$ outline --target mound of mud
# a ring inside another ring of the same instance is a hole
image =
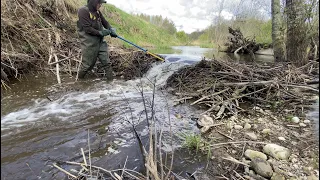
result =
[[[275,111],[281,112],[286,109],[292,113],[302,113],[307,108],[315,101],[314,96],[319,92],[318,87],[313,87],[306,84],[319,75],[319,63],[315,61],[310,61],[307,65],[297,68],[289,64],[266,65],[250,64],[244,64],[219,60],[203,60],[196,64],[183,68],[173,74],[167,81],[166,88],[171,88],[173,93],[178,96],[180,101],[192,100],[191,105],[198,105],[207,108],[207,113],[218,119],[228,115],[232,115],[245,110],[246,108],[258,105],[269,107]]]

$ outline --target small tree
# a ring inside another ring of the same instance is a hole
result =
[[[187,43],[189,39],[189,38],[185,32],[183,31],[179,31],[176,33],[176,37],[182,42]]]

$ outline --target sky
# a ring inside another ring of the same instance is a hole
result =
[[[175,23],[177,30],[182,30],[188,33],[199,30],[202,30],[209,26],[213,21],[213,17],[218,14],[218,13],[213,10],[217,8],[217,0],[107,0],[107,3],[112,4],[128,13],[140,14],[141,13],[151,15],[161,15],[170,19]],[[231,19],[234,15],[226,10],[222,10],[221,15],[226,19]]]
[[[262,18],[269,18],[271,13],[270,11],[271,7],[271,0],[107,0],[107,3],[112,4],[128,13],[139,14],[143,13],[149,15],[162,15],[162,17],[166,17],[174,22],[176,26],[177,30],[182,30],[189,33],[199,30],[203,30],[214,22],[215,17],[219,14],[219,9],[222,9],[221,13],[221,17],[227,20],[229,20],[235,17],[234,13],[235,14],[249,14],[252,16],[258,16]]]

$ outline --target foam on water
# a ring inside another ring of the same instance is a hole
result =
[[[22,107],[18,110],[10,113],[1,117],[1,130],[21,126],[29,122],[34,122],[54,119],[63,121],[80,115],[92,109],[98,109],[107,104],[112,104],[113,107],[121,108],[126,105],[126,101],[123,101],[124,98],[130,99],[131,106],[134,107],[134,115],[138,116],[140,112],[144,110],[141,106],[141,95],[137,90],[137,86],[141,83],[143,84],[144,92],[147,97],[151,98],[153,85],[150,81],[156,80],[156,84],[158,87],[165,84],[167,78],[180,68],[190,63],[189,60],[179,60],[174,62],[170,62],[171,56],[166,57],[167,62],[157,65],[155,65],[146,73],[144,78],[127,81],[115,80],[110,83],[100,82],[96,83],[93,87],[88,90],[80,92],[72,92],[64,95],[58,99],[51,101],[39,98],[38,99],[34,99],[26,106]],[[157,106],[160,106],[160,110],[167,105],[162,103],[163,99],[159,93],[156,97]],[[198,59],[193,59],[193,62],[199,61],[199,57]]]

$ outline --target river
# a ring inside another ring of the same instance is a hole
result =
[[[11,85],[11,90],[2,92],[1,107],[1,179],[66,179],[65,175],[51,166],[54,161],[82,161],[80,148],[88,151],[88,129],[90,129],[89,134],[90,145],[93,152],[92,157],[93,164],[108,169],[113,169],[122,167],[128,157],[126,168],[141,171],[143,166],[140,151],[131,128],[131,123],[135,124],[138,132],[142,137],[142,142],[146,142],[148,133],[144,114],[144,108],[140,91],[142,87],[147,104],[151,102],[153,95],[153,85],[150,81],[156,80],[155,103],[155,113],[158,125],[164,129],[164,146],[162,150],[170,154],[171,148],[169,138],[169,132],[170,122],[174,136],[174,142],[175,158],[174,171],[184,174],[188,172],[192,173],[196,170],[205,166],[205,157],[190,155],[188,151],[182,148],[182,143],[179,137],[182,133],[198,133],[195,118],[203,111],[186,105],[176,105],[173,96],[165,90],[161,89],[169,76],[181,67],[196,63],[203,57],[227,58],[238,61],[238,57],[206,48],[181,46],[176,46],[169,52],[161,51],[155,52],[165,56],[166,62],[153,66],[143,78],[126,81],[120,79],[116,79],[109,83],[101,79],[88,79],[84,81],[74,82],[74,77],[62,76],[62,85],[57,85],[54,75],[47,76],[34,74],[24,77],[21,82],[16,82]],[[256,55],[257,59],[264,62],[272,62],[272,56]],[[241,56],[241,60],[250,60],[249,56]],[[70,168],[64,164],[63,168]]]

